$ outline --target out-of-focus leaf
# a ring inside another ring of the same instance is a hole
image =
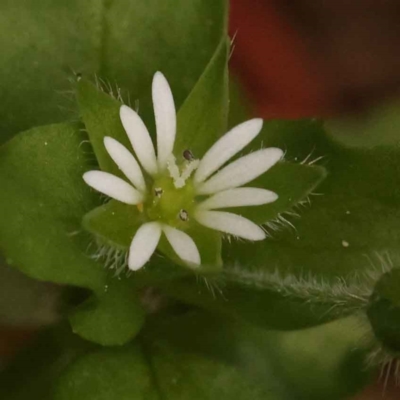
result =
[[[101,169],[123,178],[124,176],[106,151],[104,144],[104,137],[108,136],[115,139],[124,145],[129,149],[131,148],[127,135],[120,120],[119,111],[122,103],[114,98],[109,94],[103,92],[93,84],[86,80],[82,79],[77,86],[77,96],[81,117],[83,121],[95,154],[96,158]]]
[[[217,350],[217,343],[222,344],[222,337],[215,334],[215,327],[210,325],[210,319],[200,316],[200,318],[180,318],[168,317],[172,324],[167,321],[145,333],[141,341],[143,345],[133,344],[117,350],[113,349],[95,352],[84,356],[72,365],[61,378],[57,386],[55,399],[59,400],[72,398],[112,400],[116,397],[122,400],[139,399],[213,399],[217,398],[242,400],[248,399],[273,400],[290,399],[279,378],[262,380],[260,376],[254,377],[234,360],[221,359],[218,353],[211,355],[207,350],[211,338],[215,337],[216,342],[211,345]],[[228,346],[232,345],[231,351],[235,352],[239,350],[231,339],[233,334],[228,334]],[[199,329],[203,332],[202,336],[198,335]],[[211,323],[218,324],[215,320],[211,319]],[[263,371],[270,374],[272,369]],[[189,335],[185,336],[184,329]],[[199,347],[205,352],[198,351]],[[177,345],[174,340],[181,343]]]
[[[400,279],[400,270],[396,268],[382,276],[376,286],[369,305],[367,313],[370,322],[376,337],[387,350],[395,353],[400,350],[400,339],[399,335],[400,319],[400,295],[399,291]]]
[[[140,400],[156,400],[160,399],[157,392],[157,386],[146,358],[137,344],[123,347],[119,349],[100,350],[84,356],[71,365],[65,372],[56,386],[54,399],[59,400],[75,399],[78,400],[110,400],[114,399],[127,400],[135,399]]]
[[[44,333],[39,341],[15,360],[1,375],[0,396],[12,400],[80,399],[149,399],[153,400],[160,399],[238,399],[286,400],[298,399],[317,400],[321,399],[334,400],[348,397],[365,384],[370,372],[364,369],[362,340],[364,333],[362,326],[356,318],[340,321],[301,332],[289,333],[269,332],[240,322],[197,311],[190,311],[182,314],[166,313],[153,316],[137,343],[132,343],[120,348],[100,349],[74,336],[67,330],[58,328]]]
[[[72,334],[69,326],[61,325],[44,331],[38,334],[38,337],[30,341],[27,348],[22,350],[9,365],[2,369],[0,376],[0,397],[4,399],[13,400],[53,400],[53,387],[55,382],[69,364],[81,355],[89,351],[93,351],[95,347],[92,343],[84,341],[76,335]]]
[[[0,326],[9,326],[23,328],[31,327],[35,328],[52,324],[58,320],[63,289],[57,285],[37,281],[28,277],[19,271],[6,265],[0,257]]]
[[[393,101],[389,103],[380,104],[366,112],[353,116],[344,117],[327,121],[326,125],[328,132],[334,140],[346,147],[367,149],[383,146],[389,146],[398,147],[400,140],[399,132],[400,126],[400,116],[399,112],[400,104]]]
[[[357,391],[368,381],[369,371],[363,368],[365,350],[360,343],[365,333],[358,320],[354,318],[340,321],[315,328],[291,333],[270,332],[232,320],[196,311],[174,317],[170,315],[155,319],[149,325],[143,333],[148,356],[152,363],[158,383],[166,398],[176,399],[186,398],[213,399],[219,396],[223,398],[298,399],[318,400],[324,398],[331,400],[341,399]]]
[[[144,310],[140,303],[140,300],[130,281],[124,278],[109,279],[109,283],[105,286],[103,294],[97,293],[96,297],[92,297],[78,307],[75,313],[70,316],[70,319],[74,332],[86,339],[100,344],[104,346],[111,345],[123,345],[136,336],[144,323]]]
[[[0,97],[5,100],[0,115],[1,143],[14,134],[33,126],[59,122],[77,115],[72,92],[75,73],[90,77],[96,74],[115,89],[115,83],[132,94],[132,102],[139,100],[141,109],[150,120],[150,100],[148,90],[154,71],[162,70],[171,82],[178,107],[180,106],[199,78],[226,30],[227,5],[225,0],[188,1],[184,0],[138,0],[133,2],[129,0],[107,2],[95,0],[89,2],[71,1],[66,4],[57,0],[25,0],[20,2],[3,2],[0,15],[0,46],[2,50],[0,65]]]

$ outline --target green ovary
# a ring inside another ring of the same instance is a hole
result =
[[[181,210],[185,210],[188,214],[190,218],[195,205],[195,197],[193,185],[190,179],[187,181],[184,187],[177,189],[174,185],[173,180],[169,177],[161,177],[156,179],[144,204],[144,211],[150,221],[159,221],[175,227],[183,227],[186,222],[181,219],[180,216]]]

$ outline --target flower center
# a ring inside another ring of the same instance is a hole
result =
[[[148,197],[144,205],[144,210],[150,220],[163,222],[171,226],[183,228],[186,222],[190,220],[195,203],[195,192],[191,176],[199,164],[199,160],[192,159],[188,160],[185,156],[185,162],[180,166],[176,165],[176,158],[172,155],[168,159],[166,172],[155,179],[152,186]]]

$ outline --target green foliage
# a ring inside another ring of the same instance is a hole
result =
[[[130,345],[120,349],[99,350],[83,357],[70,366],[60,380],[57,388],[56,386],[54,399],[57,400],[77,399],[88,400],[94,399],[98,400],[119,399],[124,400],[132,399],[155,400],[159,399],[151,374],[149,366],[143,353],[138,345]]]
[[[399,128],[400,124],[399,101],[392,101],[388,103],[380,104],[365,113],[355,116],[342,117],[338,119],[327,122],[328,131],[336,141],[340,142],[343,146],[353,148],[372,149],[382,146],[391,146],[396,147],[399,143]]]
[[[6,1],[2,6],[0,18],[0,45],[2,52],[0,67],[0,98],[6,99],[0,112],[0,144],[16,133],[34,126],[64,121],[77,116],[72,91],[76,73],[91,77],[96,74],[114,86],[115,82],[131,94],[132,103],[138,99],[141,110],[147,110],[147,116],[150,120],[150,101],[148,90],[154,71],[162,70],[175,88],[175,98],[179,107],[187,96],[204,69],[226,29],[226,2],[222,0],[188,1],[184,0],[118,1],[95,0],[87,2],[74,0],[67,3],[57,0],[26,0],[16,3]]]
[[[0,397],[13,400],[34,399],[233,399],[338,399],[349,395],[365,383],[364,351],[350,352],[373,332],[373,347],[390,357],[399,353],[400,306],[399,302],[400,222],[400,156],[398,146],[398,105],[387,106],[363,118],[334,121],[267,121],[261,133],[242,153],[272,146],[285,150],[285,160],[248,185],[276,191],[280,199],[264,206],[231,210],[265,226],[269,239],[258,243],[221,241],[221,235],[190,222],[187,231],[197,244],[204,264],[196,276],[182,264],[164,237],[160,243],[161,252],[145,268],[128,276],[121,274],[126,252],[138,227],[146,220],[137,208],[112,200],[106,203],[82,181],[83,172],[99,168],[124,178],[105,150],[102,139],[109,135],[131,148],[118,115],[122,101],[137,109],[154,138],[155,128],[150,94],[151,78],[160,69],[170,82],[178,111],[177,157],[188,148],[198,159],[229,127],[248,117],[236,86],[228,97],[229,40],[226,35],[227,2],[220,0],[157,0],[69,2],[25,0],[16,5],[4,3],[0,17],[2,51],[0,93],[6,100],[0,117],[0,189],[0,249],[7,263],[34,279],[83,289],[87,299],[67,313],[73,330],[60,328],[47,332],[1,376]],[[21,129],[80,117],[84,125],[64,122],[30,129],[5,142]],[[77,107],[72,96],[61,95],[77,85]],[[368,316],[368,324],[363,324],[351,314]],[[159,312],[146,317],[144,308]],[[96,84],[89,83],[96,72]],[[78,80],[74,72],[85,76]]]
[[[79,126],[68,124],[59,124],[30,130],[19,135],[1,148],[0,167],[0,184],[3,190],[0,209],[2,222],[0,229],[1,246],[9,264],[14,265],[34,278],[96,289],[100,289],[104,284],[107,273],[84,253],[90,239],[80,229],[82,215],[98,204],[98,199],[90,191],[81,178],[90,163],[82,145],[86,138],[79,130]]]
[[[123,345],[135,337],[142,327],[144,323],[144,311],[140,303],[139,296],[134,290],[130,281],[124,278],[115,278],[109,280],[104,289],[103,293],[97,293],[97,297],[92,297],[78,307],[76,311],[70,316],[70,319],[74,332],[86,339],[100,344],[104,346]]]
[[[301,332],[282,333],[265,331],[233,320],[217,317],[204,312],[192,311],[178,314],[167,312],[152,318],[138,341],[119,348],[100,349],[71,335],[67,330],[59,328],[44,333],[32,349],[20,356],[20,361],[25,360],[25,368],[21,369],[20,363],[10,366],[3,375],[7,380],[7,386],[0,385],[0,396],[12,400],[26,399],[28,394],[30,399],[115,399],[187,399],[213,399],[217,397],[224,399],[260,399],[289,400],[295,398],[313,400],[324,398],[331,400],[347,397],[363,385],[369,374],[363,367],[362,352],[353,351],[363,333],[358,328],[360,322],[355,319],[349,319]]]
[[[0,397],[9,400],[52,400],[54,394],[53,389],[54,383],[67,367],[80,356],[94,349],[94,345],[81,339],[77,336],[72,334],[69,326],[63,324],[39,333],[38,337],[33,339],[30,346],[20,352],[14,360],[7,367],[2,369],[1,376]]]
[[[98,87],[83,79],[77,83],[77,96],[81,117],[83,121],[100,168],[115,175],[123,177],[123,175],[109,155],[106,151],[103,140],[107,136],[112,137],[124,145],[129,148],[129,141],[119,118],[119,110],[121,106],[121,102],[115,99],[109,94],[102,92]]]

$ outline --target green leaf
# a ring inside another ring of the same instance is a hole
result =
[[[127,205],[117,201],[112,200],[107,203],[91,211],[84,216],[83,221],[83,226],[100,240],[100,242],[109,246],[126,252],[130,245],[134,235],[139,227],[144,221],[143,215],[138,210],[136,206]]]
[[[310,206],[297,211],[301,218],[289,218],[295,230],[280,229],[272,234],[273,240],[264,246],[260,245],[252,255],[253,259],[252,265],[272,271],[277,267],[284,275],[288,273],[301,278],[310,274],[324,280],[335,281],[337,276],[350,277],[355,273],[362,274],[381,270],[382,264],[396,263],[399,259],[398,246],[400,238],[398,205],[400,198],[400,190],[397,183],[400,176],[399,151],[393,147],[385,146],[369,148],[352,148],[344,147],[325,130],[324,124],[317,120],[267,121],[264,125],[263,131],[252,145],[252,150],[262,144],[266,147],[275,146],[286,150],[285,160],[302,162],[304,166],[318,159],[317,164],[323,165],[329,174],[317,190],[319,196],[310,196]],[[247,263],[248,252],[243,255],[243,246],[231,255],[240,263]],[[378,136],[383,133],[376,131],[374,135]]]
[[[181,155],[184,151],[188,149],[193,152],[195,158],[201,158],[208,149],[213,145],[216,140],[226,132],[228,113],[228,70],[227,66],[229,47],[229,38],[224,38],[220,44],[199,80],[182,106],[179,110],[177,118],[177,139],[175,144],[174,151],[176,156]]]
[[[379,148],[368,150],[346,149],[328,139],[321,126],[319,137],[304,138],[304,142],[309,144],[309,153],[314,149],[313,157],[324,156],[324,162],[329,173],[328,177],[318,189],[321,196],[313,196],[310,208],[304,210],[299,220],[294,221],[296,234],[281,234],[276,236],[276,244],[264,253],[264,257],[269,259],[274,263],[279,259],[280,268],[294,272],[301,269],[332,279],[339,275],[348,276],[358,271],[380,270],[382,262],[381,257],[389,253],[389,262],[395,262],[400,255],[398,252],[400,215],[397,206],[400,194],[397,182],[400,173],[399,154],[397,150]],[[281,257],[284,252],[288,257]],[[294,146],[290,151],[293,155]]]
[[[166,313],[154,315],[137,343],[132,343],[120,348],[100,349],[80,339],[62,326],[42,333],[38,341],[20,355],[0,376],[3,383],[0,387],[0,397],[12,400],[80,399],[176,399],[212,399],[216,398],[243,399],[254,398],[284,400],[303,398],[313,400],[346,398],[364,385],[369,375],[364,366],[365,349],[360,344],[364,335],[362,326],[357,319],[349,319],[322,326],[311,330],[289,333],[270,332],[232,320],[194,310],[183,313],[181,308],[178,313]]]
[[[164,344],[162,340],[153,347],[152,361],[160,390],[167,399],[184,400],[189,398],[194,400],[213,399],[229,400],[233,398],[239,400],[280,400],[289,398],[283,395],[284,390],[277,387],[276,381],[267,382],[266,388],[239,367],[216,360],[211,356],[189,352],[183,352],[178,349]]]
[[[308,161],[325,155],[323,162],[329,171],[328,179],[317,189],[321,196],[312,196],[310,206],[295,210],[301,216],[287,218],[294,228],[285,229],[285,221],[270,232],[272,237],[260,243],[236,243],[224,245],[225,278],[228,282],[215,282],[223,296],[214,300],[212,295],[207,289],[199,290],[197,284],[186,280],[168,284],[167,290],[169,294],[194,304],[240,317],[257,324],[270,326],[276,329],[296,329],[318,324],[366,308],[372,288],[384,270],[398,263],[400,256],[398,251],[400,218],[397,205],[400,197],[398,184],[400,167],[398,152],[392,149],[355,150],[343,148],[326,136],[322,124],[317,121],[277,121],[266,123],[261,139],[266,146],[277,146],[286,149],[288,159],[300,161],[312,153]],[[289,182],[295,186],[295,177]],[[302,168],[312,168],[303,164]],[[296,291],[289,288],[295,285]],[[287,183],[283,178],[282,185]]]
[[[376,371],[366,365],[365,359],[370,349],[364,341],[367,334],[368,334],[359,318],[355,317],[342,319],[310,329],[288,332],[269,332],[268,342],[270,351],[270,357],[274,365],[274,370],[279,370],[290,386],[294,398],[313,400],[326,399],[334,400],[352,398],[376,376]],[[261,347],[262,343],[256,347],[255,351]]]
[[[97,198],[82,180],[82,175],[89,165],[81,143],[85,140],[85,135],[81,134],[77,126],[69,124],[60,124],[32,129],[19,135],[1,148],[0,167],[0,183],[3,193],[0,199],[1,224],[0,229],[0,244],[8,263],[17,267],[29,275],[41,280],[47,280],[95,289],[102,287],[105,281],[106,273],[84,253],[89,240],[81,231],[80,220],[84,213],[97,205]]]
[[[285,390],[275,378],[262,381],[259,377],[255,378],[243,368],[231,362],[227,362],[209,354],[200,352],[193,344],[193,338],[203,349],[205,344],[202,336],[211,337],[206,325],[200,325],[197,318],[186,319],[172,318],[173,326],[166,322],[158,326],[158,332],[147,332],[142,341],[144,346],[133,344],[117,350],[98,351],[84,356],[72,365],[61,378],[56,388],[55,399],[103,399],[172,399],[229,399],[246,400],[250,398],[263,400],[267,399],[282,400],[290,397],[283,396]],[[175,331],[181,340],[190,347],[189,351],[169,341]],[[202,331],[204,335],[199,335],[194,327]],[[206,319],[200,317],[202,322],[210,322]],[[191,335],[185,336],[183,329]],[[221,337],[215,337],[221,344]],[[159,334],[162,329],[166,334]],[[235,345],[230,340],[229,345]]]
[[[225,0],[205,0],[200,2],[183,0],[145,0],[109,2],[98,1],[84,2],[73,0],[66,6],[64,2],[57,0],[42,2],[29,0],[16,4],[3,4],[0,20],[0,46],[2,50],[0,65],[0,98],[7,99],[0,112],[0,144],[16,133],[34,126],[58,122],[78,115],[73,99],[71,80],[75,81],[75,73],[91,76],[96,74],[105,81],[125,88],[132,93],[132,101],[139,100],[141,109],[150,117],[150,100],[148,90],[153,74],[158,70],[164,71],[173,88],[178,108],[192,89],[226,31],[227,4]]]
[[[390,103],[379,104],[374,108],[363,114],[359,114],[355,116],[349,116],[327,121],[326,125],[329,135],[336,141],[346,147],[355,148],[362,148],[366,149],[381,146],[390,146],[397,147],[399,144],[399,138],[400,116],[399,111],[400,103],[391,101]]]
[[[286,149],[286,159],[309,162],[323,156],[319,162],[324,164],[330,174],[318,189],[319,196],[311,196],[311,205],[299,211],[300,218],[288,218],[294,229],[279,229],[272,233],[272,239],[254,245],[240,244],[225,247],[224,260],[244,276],[251,277],[243,289],[241,282],[229,281],[226,289],[222,286],[222,293],[231,305],[221,307],[255,323],[266,324],[279,329],[292,329],[310,324],[318,324],[330,319],[366,308],[372,288],[383,272],[400,261],[399,245],[400,241],[400,214],[398,208],[400,193],[398,182],[400,178],[400,159],[398,150],[389,146],[382,146],[374,148],[346,148],[327,135],[322,124],[317,121],[273,121],[266,123],[260,139],[267,146],[276,146]],[[303,292],[303,300],[292,291],[286,290],[293,281]],[[206,307],[219,308],[216,304],[209,299]],[[377,308],[376,315],[382,315],[387,303],[382,309]],[[197,298],[192,301],[196,304],[206,304]],[[279,280],[287,285],[277,284],[277,271]],[[360,298],[359,304],[354,304],[354,298]],[[180,293],[180,288],[174,288],[175,293]],[[228,279],[231,271],[227,268]]]
[[[102,8],[98,2],[83,3],[78,0],[72,0],[67,6],[60,1],[50,0],[43,2],[28,0],[17,4],[3,3],[0,19],[0,45],[2,49],[2,56],[0,64],[0,97],[6,100],[0,112],[0,120],[1,144],[15,133],[35,126],[62,121],[75,115],[72,95],[68,93],[72,88],[70,80],[74,78],[74,72],[91,73],[98,71],[99,63],[99,52],[98,47],[101,39],[98,33],[102,18]],[[24,31],[23,35],[17,34]]]
[[[151,370],[143,353],[139,346],[135,344],[118,349],[100,350],[88,355],[82,357],[72,364],[62,376],[55,389],[55,400],[73,399],[80,400],[110,400],[114,399],[127,400],[153,400],[160,399],[157,393],[154,380],[152,378]]]
[[[107,324],[98,331],[98,322],[84,309],[75,313],[71,323],[77,322],[76,330],[82,335],[102,343],[119,344],[134,335],[143,321],[143,313],[138,311],[135,321],[128,322],[122,320],[128,315],[132,321],[133,316],[126,311],[128,307],[138,310],[138,300],[133,296],[122,296],[128,289],[123,289],[126,284],[109,277],[104,267],[92,260],[87,250],[93,239],[81,230],[81,220],[84,214],[98,205],[98,196],[89,189],[82,179],[82,174],[88,169],[90,164],[84,144],[87,139],[77,126],[70,124],[60,124],[33,129],[19,135],[0,149],[0,186],[4,192],[0,199],[0,248],[8,263],[36,279],[86,288],[94,292],[98,299],[92,303],[97,305],[96,313],[102,316],[102,323]],[[111,309],[110,304],[126,312],[117,313]],[[103,291],[110,284],[114,289],[107,294]],[[107,331],[109,336],[105,337]]]
[[[106,171],[118,176],[125,177],[106,151],[103,140],[107,136],[113,137],[129,149],[131,148],[129,140],[120,120],[119,111],[122,103],[102,91],[98,87],[83,79],[77,84],[77,97],[82,119],[88,134],[95,154],[100,167],[104,171]]]
[[[120,349],[98,350],[64,331],[47,332],[35,346],[20,357],[1,377],[5,383],[0,389],[2,397],[12,400],[35,399],[93,398],[108,399],[130,399],[187,398],[212,399],[218,395],[224,398],[247,399],[251,395],[261,399],[282,399],[305,398],[312,400],[322,398],[335,399],[350,395],[365,383],[368,373],[363,368],[362,351],[354,351],[364,334],[357,320],[349,320],[323,326],[316,329],[293,333],[268,332],[239,323],[199,312],[190,312],[183,315],[169,315],[153,318],[141,341],[142,345],[130,344]],[[319,358],[318,354],[324,354],[324,359]],[[22,379],[26,384],[20,385]]]
[[[104,62],[103,75],[112,81],[117,80],[119,86],[129,92],[131,101],[139,100],[139,112],[148,127],[153,118],[150,90],[152,78],[156,71],[163,72],[171,86],[178,111],[197,82],[222,39],[226,36],[227,28],[228,4],[227,0],[205,0],[199,1],[175,0],[144,0],[136,1],[124,0],[111,3],[105,16],[108,31],[104,43]]]
[[[238,321],[211,315],[200,311],[194,311],[179,315],[164,315],[150,321],[143,333],[147,354],[152,363],[159,386],[166,398],[177,399],[193,398],[206,399],[223,398],[246,399],[250,398],[261,399],[303,399],[318,400],[322,398],[333,400],[347,397],[354,393],[367,383],[370,372],[365,369],[364,358],[367,349],[359,344],[366,333],[357,319],[353,318],[298,332],[275,332],[253,327]]]
[[[86,339],[100,344],[104,346],[122,345],[134,338],[143,326],[145,317],[143,308],[140,303],[140,300],[130,281],[125,278],[110,279],[102,294],[98,293],[96,297],[92,297],[78,307],[75,312],[70,316],[70,320],[73,327],[73,331]]]
[[[163,292],[186,303],[192,304],[206,309],[210,311],[237,318],[261,327],[282,330],[291,330],[302,329],[319,325],[352,314],[361,307],[358,303],[340,304],[340,298],[331,297],[331,291],[323,292],[327,288],[321,283],[313,286],[292,277],[287,281],[260,268],[252,269],[236,261],[235,267],[225,265],[223,275],[219,280],[205,277],[203,282],[188,278],[183,278],[179,280],[156,282]],[[254,254],[260,250],[250,246],[249,253]]]

